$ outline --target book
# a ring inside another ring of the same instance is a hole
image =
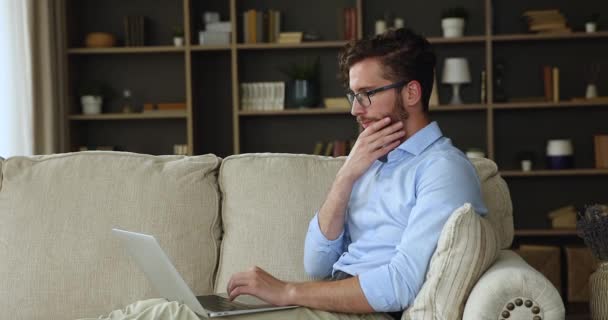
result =
[[[328,142],[325,149],[324,155],[327,156],[332,156],[333,152],[333,142]]]
[[[349,103],[347,98],[343,97],[327,97],[329,98],[324,98],[324,102],[325,108],[330,109],[349,109],[351,108],[350,103]]]
[[[186,109],[186,103],[156,103],[158,104],[150,103],[145,103],[143,107],[143,112],[167,111],[185,111]]]
[[[608,134],[603,135],[595,135],[594,138],[595,165],[596,168],[604,169],[608,168]]]
[[[303,34],[302,32],[281,32],[278,39],[278,43],[300,43],[302,42]]]
[[[315,144],[315,146],[313,152],[314,155],[322,155],[324,144],[324,143],[320,141]]]
[[[559,102],[560,98],[559,78],[559,68],[555,67],[552,68],[552,72],[553,88],[552,87],[553,95],[553,102]]]
[[[544,93],[546,101],[552,101],[553,99],[553,85],[552,74],[552,70],[551,66],[543,66],[543,77]]]

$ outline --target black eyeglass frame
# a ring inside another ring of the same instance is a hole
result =
[[[357,93],[349,92],[345,94],[352,108],[355,98],[362,107],[366,108],[371,106],[371,96],[377,93],[391,89],[405,86],[410,81],[403,80],[391,84],[370,90]],[[364,94],[368,99],[369,104],[365,105],[362,101],[363,98],[359,98]]]

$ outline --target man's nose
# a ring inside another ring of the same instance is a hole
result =
[[[364,107],[359,103],[357,99],[354,99],[351,108],[351,115],[356,116],[363,114],[365,111]]]

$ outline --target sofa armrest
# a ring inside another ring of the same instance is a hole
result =
[[[561,297],[553,284],[539,272],[530,266],[512,250],[503,250],[496,261],[482,276],[473,288],[465,306],[463,319],[489,319],[494,320],[508,318],[509,320],[520,319],[532,320],[537,315],[543,320],[561,320],[565,318],[565,308]],[[510,314],[501,315],[506,312]]]

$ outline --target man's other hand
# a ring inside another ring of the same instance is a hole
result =
[[[233,274],[228,283],[227,290],[230,300],[233,300],[240,295],[245,294],[252,295],[269,303],[278,306],[284,306],[292,304],[290,300],[291,288],[290,284],[274,277],[259,267],[255,266],[247,271]]]

